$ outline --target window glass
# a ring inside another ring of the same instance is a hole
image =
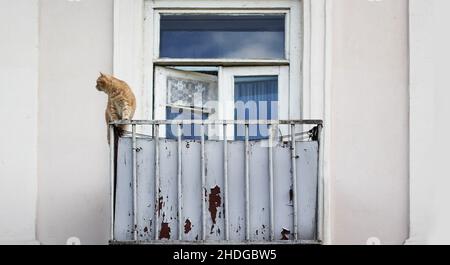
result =
[[[276,120],[278,117],[278,76],[262,76],[240,77],[236,76],[234,85],[235,87],[235,120]],[[249,125],[249,140],[256,140],[267,139],[269,134],[268,127],[267,125]],[[235,140],[245,140],[245,129],[243,125],[237,125],[235,128]]]
[[[247,59],[285,59],[285,15],[197,15],[193,14],[191,15],[162,15],[160,23],[160,58],[224,58]]]

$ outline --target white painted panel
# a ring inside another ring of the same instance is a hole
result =
[[[329,170],[331,237],[331,242],[337,244],[365,244],[370,237],[378,237],[382,244],[403,244],[408,235],[408,114],[409,108],[408,81],[408,0],[378,1],[345,0],[333,2],[331,34],[332,38],[332,74],[329,78],[331,100],[327,103],[330,108],[332,126],[328,127],[329,145]]]
[[[109,208],[108,146],[106,136],[107,131],[104,113],[107,101],[106,95],[96,90],[95,83],[100,71],[112,73],[113,51],[113,4],[112,0],[78,1],[39,0],[40,10],[39,29],[40,33],[39,50],[39,123],[38,158],[39,190],[37,232],[38,239],[44,244],[65,244],[69,237],[78,237],[82,244],[107,244],[109,236]]]
[[[37,101],[38,93],[38,1],[22,0],[15,1],[0,1],[0,114],[0,120],[2,127],[0,134],[0,209],[2,209],[2,216],[0,220],[0,243],[35,243],[36,237],[35,223],[36,219],[37,188],[37,119],[38,105]]]
[[[200,141],[182,141],[182,194],[177,194],[177,140],[160,140],[161,157],[160,196],[161,209],[159,213],[161,225],[157,235],[171,235],[160,240],[178,241],[178,221],[177,205],[178,195],[181,195],[182,210],[181,216],[183,231],[182,240],[192,242],[201,241],[202,223],[202,200],[205,201],[205,230],[206,241],[212,242],[225,240],[224,211],[224,202],[228,200],[230,235],[230,242],[245,242],[246,221],[245,217],[244,142],[240,141],[229,142],[229,179],[228,183],[229,194],[224,194],[223,159],[223,143],[219,141],[205,141],[205,158],[206,165],[205,190],[201,191],[200,154]],[[268,148],[259,141],[250,142],[249,222],[250,241],[259,242],[266,242],[270,240],[270,208],[269,201]],[[298,157],[296,161],[298,177],[297,182],[298,214],[299,240],[316,241],[317,179],[318,146],[316,142],[297,142]],[[274,199],[275,241],[294,239],[292,226],[293,222],[292,181],[290,151],[290,144],[278,143],[274,149]],[[131,176],[132,172],[131,155],[131,138],[121,138],[119,147],[116,203],[115,240],[122,241],[132,239],[132,193]],[[144,151],[154,149],[154,140],[137,138],[138,151],[137,155],[138,183],[138,200],[137,215],[153,219],[151,201],[154,173],[152,166],[147,165],[155,163],[151,151]],[[153,229],[149,233],[139,237],[139,241],[154,242]],[[146,226],[148,220],[139,219],[137,228],[140,236],[142,227]]]
[[[447,33],[450,20],[448,13],[450,2],[443,0],[410,0],[410,123],[410,233],[409,244],[450,244],[450,230],[448,225],[450,218],[448,207],[449,195],[448,188],[450,184],[448,170],[448,151],[450,147],[448,136],[450,132],[450,127],[447,121],[450,114],[450,98],[448,72],[450,38]]]

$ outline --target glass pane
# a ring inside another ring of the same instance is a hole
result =
[[[213,82],[204,80],[200,80],[183,78],[168,76],[167,79],[167,103],[170,105],[174,105],[186,107],[195,107],[200,108],[204,107],[206,103],[212,101],[217,100],[218,96],[217,86],[217,82]]]
[[[165,58],[213,58],[258,59],[285,59],[285,15],[162,15],[160,23],[160,57]]]
[[[252,77],[235,77],[235,120],[276,120],[278,116],[278,76],[254,76]],[[267,125],[249,125],[249,140],[256,140],[267,139],[269,134]],[[243,124],[235,127],[235,140],[245,140],[245,133]]]

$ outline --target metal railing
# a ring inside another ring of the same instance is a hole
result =
[[[159,192],[160,170],[160,140],[166,138],[160,136],[160,126],[177,125],[177,173],[178,199],[177,215],[181,216],[182,212],[181,203],[182,164],[182,125],[199,125],[201,130],[200,136],[201,150],[200,158],[201,162],[201,177],[202,193],[205,188],[205,127],[211,125],[222,126],[223,155],[224,197],[224,215],[225,241],[229,240],[230,229],[228,216],[229,210],[228,196],[229,192],[228,187],[228,150],[229,140],[227,133],[228,126],[245,126],[244,150],[245,154],[245,220],[245,240],[250,241],[250,204],[249,181],[250,177],[249,156],[249,127],[253,125],[267,125],[269,134],[267,139],[269,151],[268,169],[269,173],[269,220],[270,242],[275,242],[274,215],[274,173],[273,144],[275,140],[295,142],[298,136],[307,135],[310,139],[318,142],[320,147],[320,142],[323,120],[192,120],[121,120],[109,123],[110,139],[110,199],[111,203],[110,236],[111,242],[115,242],[114,233],[114,217],[115,209],[114,205],[115,195],[115,143],[114,126],[119,125],[131,125],[132,159],[132,192],[133,238],[133,242],[138,242],[138,233],[136,228],[138,224],[137,215],[137,151],[136,144],[138,135],[136,126],[151,126],[152,130],[151,137],[155,142],[155,154],[154,169],[155,180],[154,185],[155,203],[158,202]],[[291,175],[293,187],[292,191],[293,211],[293,235],[295,242],[299,242],[297,221],[298,215],[297,194],[296,145],[292,144],[291,151]],[[317,241],[311,243],[321,242],[321,221],[323,217],[321,184],[320,180],[318,184],[317,227],[319,236]],[[205,200],[201,200],[202,226],[201,241],[206,242],[206,209]],[[155,209],[154,218],[154,240],[158,242],[159,217]],[[281,126],[286,126],[290,129],[288,135],[274,136]],[[307,131],[298,133],[298,127],[309,126],[314,128]],[[177,218],[177,227],[180,232],[183,228],[181,218]],[[182,233],[178,232],[178,241],[182,240]],[[318,167],[321,167],[319,158]]]

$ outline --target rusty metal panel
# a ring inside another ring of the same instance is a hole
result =
[[[266,241],[270,239],[270,226],[269,193],[269,170],[268,163],[269,159],[268,152],[268,147],[264,145],[261,145],[261,142],[250,142],[250,159],[249,163],[250,173],[250,201],[250,241]]]
[[[205,192],[206,196],[206,240],[214,241],[223,240],[225,239],[224,214],[223,200],[224,196],[223,191],[224,184],[223,165],[223,143],[218,141],[206,141],[205,148],[206,176],[205,184],[206,188]]]
[[[182,199],[183,205],[182,209],[183,231],[183,240],[190,241],[201,240],[202,227],[201,222],[202,218],[201,214],[201,200],[203,197],[203,192],[201,186],[201,166],[199,156],[201,151],[199,144],[195,144],[191,141],[185,141],[182,147],[182,175],[183,179],[182,192]]]
[[[137,151],[137,224],[138,240],[150,242],[155,239],[154,222],[155,208],[159,216],[159,229],[155,237],[163,241],[178,240],[179,232],[183,241],[200,241],[202,233],[202,200],[205,200],[206,208],[206,241],[225,241],[224,182],[223,141],[205,141],[205,190],[202,190],[201,177],[201,142],[183,140],[181,154],[182,162],[181,213],[182,231],[178,231],[178,202],[177,163],[178,159],[177,144],[175,140],[160,139],[160,194],[155,202],[155,142],[150,138],[139,138],[136,143]],[[297,195],[298,215],[297,220],[299,240],[316,240],[317,182],[318,144],[314,141],[309,142],[296,142]],[[269,164],[268,147],[260,142],[250,142],[249,168],[250,240],[257,242],[266,242],[270,240]],[[274,171],[274,240],[293,240],[293,191],[291,175],[291,144],[277,142],[273,149]],[[228,187],[229,191],[228,206],[229,238],[230,242],[245,242],[245,168],[244,141],[228,141]],[[132,141],[126,137],[119,140],[114,232],[115,241],[133,241]]]
[[[150,139],[139,139],[136,144],[137,148],[137,214],[137,228],[138,240],[142,241],[151,240],[154,238],[153,229],[154,231],[154,220],[155,206],[154,181],[155,183],[154,174],[154,168],[155,164],[153,163],[155,150],[150,143]]]
[[[115,211],[114,234],[114,238],[117,240],[127,241],[133,239],[133,229],[132,192],[133,194],[132,185],[132,161],[131,138],[121,138],[119,142],[117,158],[117,174],[115,196]]]

